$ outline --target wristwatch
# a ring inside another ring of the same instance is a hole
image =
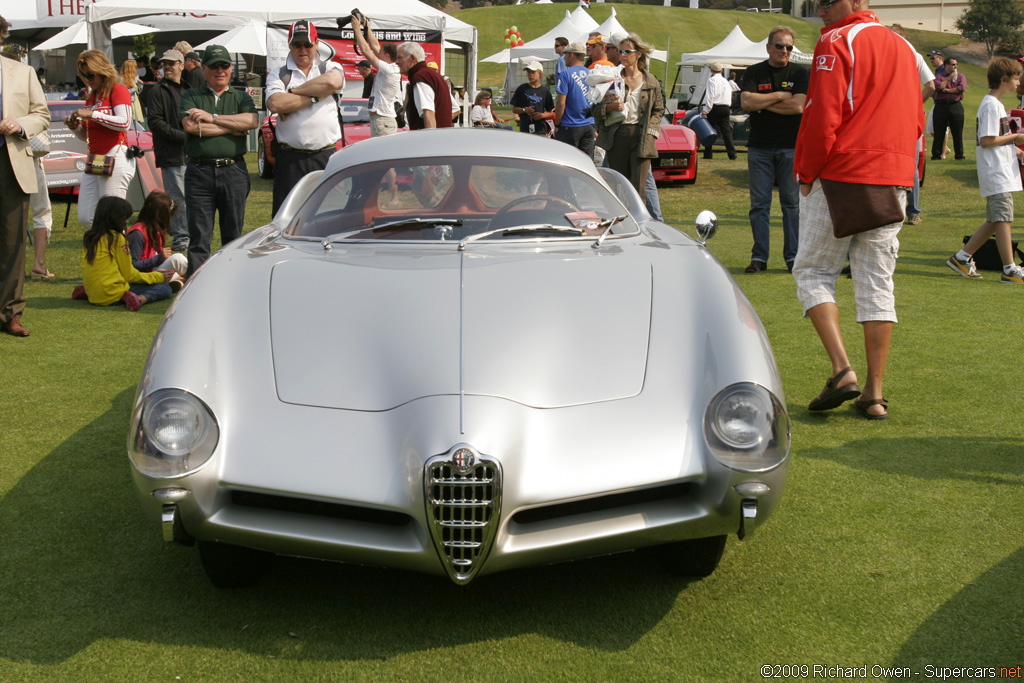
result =
[[[217,113],[213,113],[213,123],[216,123],[218,119],[218,115]]]
[[[315,96],[309,96],[311,100],[311,102],[315,104],[316,103],[320,100],[320,98]]]

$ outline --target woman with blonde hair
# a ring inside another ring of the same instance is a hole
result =
[[[145,119],[139,96],[139,92],[140,82],[138,76],[137,63],[133,60],[125,60],[122,64],[120,71],[120,80],[128,89],[132,97],[132,106],[133,118],[140,123],[145,121]]]
[[[136,168],[135,159],[127,156],[127,134],[132,118],[130,93],[117,72],[104,53],[98,50],[86,50],[80,54],[76,65],[79,75],[89,89],[84,108],[74,111],[65,122],[78,138],[87,143],[89,154],[113,158],[113,166],[109,175],[84,173],[80,183],[78,209],[79,222],[86,228],[91,227],[99,198],[106,196],[125,197]]]
[[[657,78],[648,71],[648,60],[653,47],[644,42],[633,32],[618,43],[624,87],[621,99],[616,95],[611,95],[594,110],[597,132],[596,145],[606,150],[609,167],[623,174],[642,196],[652,160],[658,156],[656,143],[665,109],[665,103],[661,85]]]

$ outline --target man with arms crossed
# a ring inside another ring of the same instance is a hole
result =
[[[206,82],[200,89],[189,89],[182,94],[179,115],[185,133],[187,216],[189,229],[188,276],[192,276],[210,255],[215,213],[219,213],[219,221],[222,246],[241,236],[244,220],[246,199],[250,189],[250,179],[244,159],[247,131],[257,128],[259,121],[252,98],[246,92],[230,88],[232,69],[230,55],[222,45],[208,45],[203,56],[203,68]]]
[[[301,178],[310,172],[324,169],[331,156],[337,149],[337,143],[341,136],[337,102],[333,94],[343,89],[345,81],[341,65],[332,61],[322,62],[317,53],[318,39],[316,26],[305,19],[292,24],[289,33],[289,56],[284,67],[267,74],[267,109],[278,116],[276,127],[278,143],[278,153],[275,161],[272,210],[275,215],[290,191]]]
[[[907,190],[913,183],[917,141],[924,124],[919,81],[913,49],[907,42],[887,29],[868,8],[868,0],[818,0],[818,15],[825,25],[815,49],[807,97],[796,145],[794,168],[801,185],[800,242],[793,272],[804,313],[810,318],[830,360],[832,375],[822,392],[808,405],[810,410],[828,410],[859,396],[854,406],[868,419],[883,420],[889,416],[881,388],[896,314],[893,283],[901,221],[840,239],[834,236],[831,216],[821,185],[821,179],[868,185],[895,186],[903,205]],[[834,287],[848,255],[850,261],[858,323],[863,325],[867,365],[867,377],[862,393],[846,352],[840,329]]]
[[[767,44],[768,59],[750,67],[744,73],[741,86],[741,107],[750,113],[749,120],[748,166],[750,191],[750,207],[749,216],[754,241],[750,263],[744,272],[757,273],[767,270],[770,240],[770,214],[773,186],[778,183],[783,223],[783,257],[788,270],[792,271],[798,247],[799,213],[799,186],[793,174],[795,148],[808,86],[808,69],[789,62],[794,43],[794,32],[787,26],[777,26],[770,31]]]

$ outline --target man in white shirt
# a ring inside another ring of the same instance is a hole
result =
[[[293,23],[289,32],[289,56],[285,66],[267,74],[267,109],[278,116],[276,125],[278,150],[275,162],[272,214],[276,213],[291,189],[307,173],[325,168],[330,157],[336,151],[341,132],[335,93],[344,89],[344,76],[340,63],[321,61],[317,53],[318,40],[316,27],[306,19]]]
[[[732,88],[727,80],[723,76],[723,66],[716,62],[708,65],[712,74],[708,81],[702,110],[723,140],[730,160],[735,160],[737,156],[732,139],[733,126],[730,120],[732,96]],[[712,159],[713,140],[705,146],[703,159]]]
[[[393,43],[380,44],[368,22],[366,28],[366,37],[363,36],[362,23],[359,16],[353,14],[351,19],[355,40],[359,51],[377,72],[369,99],[368,105],[371,125],[371,136],[381,136],[395,133],[398,129],[395,109],[395,105],[399,98],[401,79],[401,71],[397,63],[397,46]]]

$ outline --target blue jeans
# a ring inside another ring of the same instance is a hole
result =
[[[172,247],[175,252],[185,253],[188,247],[189,239],[185,193],[185,166],[167,166],[160,169],[165,190],[178,207],[177,213],[172,220],[171,229]]]
[[[188,198],[187,211],[189,234],[188,261],[188,276],[192,275],[210,256],[215,214],[219,214],[219,222],[222,247],[241,236],[244,224],[246,200],[250,190],[250,181],[245,160],[221,168],[190,163],[186,168],[185,181]]]
[[[150,303],[171,298],[172,294],[171,287],[166,283],[162,282],[153,284],[139,283],[129,283],[129,289],[134,295],[146,298],[148,304]]]
[[[783,250],[784,260],[788,263],[796,259],[798,244],[800,198],[799,187],[793,172],[795,148],[777,149],[748,147],[748,165],[751,209],[749,215],[754,240],[751,259],[767,263],[769,256],[770,232],[770,212],[774,182],[778,182],[780,203],[782,210],[784,243]]]
[[[660,207],[660,201],[653,173],[653,159],[652,164],[649,170],[645,186],[645,202],[647,210],[655,220],[664,221]]]
[[[921,214],[920,202],[920,184],[919,167],[915,162],[915,171],[914,182],[912,192],[908,194],[908,198],[906,208],[906,217],[909,218]]]

